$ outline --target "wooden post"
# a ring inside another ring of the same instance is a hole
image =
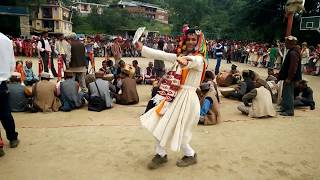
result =
[[[293,19],[294,13],[291,12],[289,13],[288,14],[287,20],[288,18],[287,22],[287,26],[286,37],[291,35],[292,27],[293,23]]]

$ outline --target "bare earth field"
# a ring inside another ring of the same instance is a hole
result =
[[[140,125],[138,117],[143,113],[151,94],[151,86],[140,85],[138,89],[140,100],[139,105],[127,106],[115,105],[112,109],[97,113],[88,111],[86,107],[71,112],[41,113],[32,114],[28,113],[13,113],[21,142],[19,147],[15,149],[9,149],[7,141],[5,147],[6,155],[0,159],[0,180],[88,180],[116,179],[163,180],[197,179],[206,180],[212,179],[233,180],[268,180],[294,179],[299,180],[320,180],[320,112],[318,103],[315,111],[300,109],[295,111],[295,117],[291,118],[278,117],[266,119],[251,119],[243,115],[235,109],[239,102],[222,98],[221,108],[223,123],[216,126],[199,126],[195,128],[191,145],[198,152],[198,164],[185,168],[179,168],[175,166],[175,161],[183,155],[169,151],[169,163],[161,169],[150,171],[145,167],[154,155],[154,138]],[[316,102],[320,102],[320,77],[304,76],[313,89]],[[268,70],[255,68],[242,64],[238,64],[240,70],[249,68],[255,70],[264,78]],[[141,67],[146,67],[149,60],[138,57]],[[231,67],[223,62],[222,69],[228,69]],[[135,58],[124,58],[128,64]],[[215,63],[212,59],[209,69],[213,69]],[[102,59],[100,57],[96,63],[100,67]],[[34,68],[37,73],[37,63],[34,58]]]

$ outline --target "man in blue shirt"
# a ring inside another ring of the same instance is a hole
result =
[[[216,76],[219,72],[220,70],[221,60],[223,55],[224,47],[219,43],[221,42],[218,42],[215,48],[215,54],[217,61],[215,69],[215,74]]]

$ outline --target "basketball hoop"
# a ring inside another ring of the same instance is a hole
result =
[[[320,16],[310,16],[308,17],[302,17],[300,23],[300,30],[302,31],[309,30],[307,31],[313,30],[318,31],[320,34]]]

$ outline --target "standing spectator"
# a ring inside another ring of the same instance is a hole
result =
[[[307,46],[307,43],[305,42],[302,43],[301,56],[301,71],[304,72],[302,73],[307,72],[307,66],[309,59],[309,54],[310,56],[309,50]]]
[[[71,37],[71,55],[70,68],[69,68],[73,73],[73,78],[74,80],[77,78],[79,82],[81,88],[84,89],[86,88],[85,78],[86,70],[86,66],[85,57],[86,59],[85,52],[85,47],[83,43],[79,40],[75,38],[77,37],[74,35],[72,36]]]
[[[285,38],[285,44],[287,49],[289,50],[284,60],[284,62],[279,73],[279,80],[283,80],[284,81],[283,85],[282,98],[281,107],[280,111],[281,111],[280,115],[285,116],[294,116],[294,88],[295,82],[296,82],[302,79],[301,68],[301,59],[300,52],[296,45],[297,45],[297,38],[292,36],[289,36]]]
[[[65,64],[66,64],[66,56],[68,55],[66,55],[68,43],[64,38],[63,34],[59,34],[58,39],[55,43],[55,48],[54,48],[56,55],[61,55],[62,58]]]
[[[270,46],[272,47],[268,50],[269,52],[269,57],[270,59],[267,67],[273,69],[274,67],[277,56],[277,48],[273,45]]]
[[[117,37],[117,38],[114,42],[111,49],[113,56],[115,60],[115,65],[118,66],[122,56],[122,51],[120,43],[121,40],[120,37]]]
[[[18,134],[15,130],[15,123],[11,113],[10,103],[8,89],[6,81],[10,78],[12,72],[14,71],[15,65],[14,53],[12,43],[10,39],[1,33],[0,34],[0,63],[1,61],[0,71],[0,120],[6,132],[7,139],[10,141],[10,148],[14,148],[17,147],[20,141],[16,138],[18,138]],[[3,143],[0,134],[0,156],[4,156],[3,147]]]
[[[154,67],[157,78],[161,78],[165,73],[165,64],[163,60],[159,60],[155,59],[154,62]],[[158,42],[158,49],[163,51],[164,46],[164,42],[163,39],[160,39]]]
[[[221,60],[223,55],[223,51],[224,49],[222,45],[220,43],[219,41],[215,48],[215,54],[217,61],[215,68],[215,72],[216,76],[218,74],[220,70]]]
[[[51,47],[48,40],[48,32],[44,31],[41,38],[38,42],[37,48],[38,50],[38,55],[39,59],[41,59],[43,64],[44,72],[49,72],[48,65],[49,61],[48,57],[51,52]]]
[[[86,62],[86,66],[88,71],[89,71],[88,66],[89,68],[89,64],[90,62],[93,69],[95,68],[94,65],[94,52],[92,39],[91,37],[87,37],[87,41],[85,45]]]

